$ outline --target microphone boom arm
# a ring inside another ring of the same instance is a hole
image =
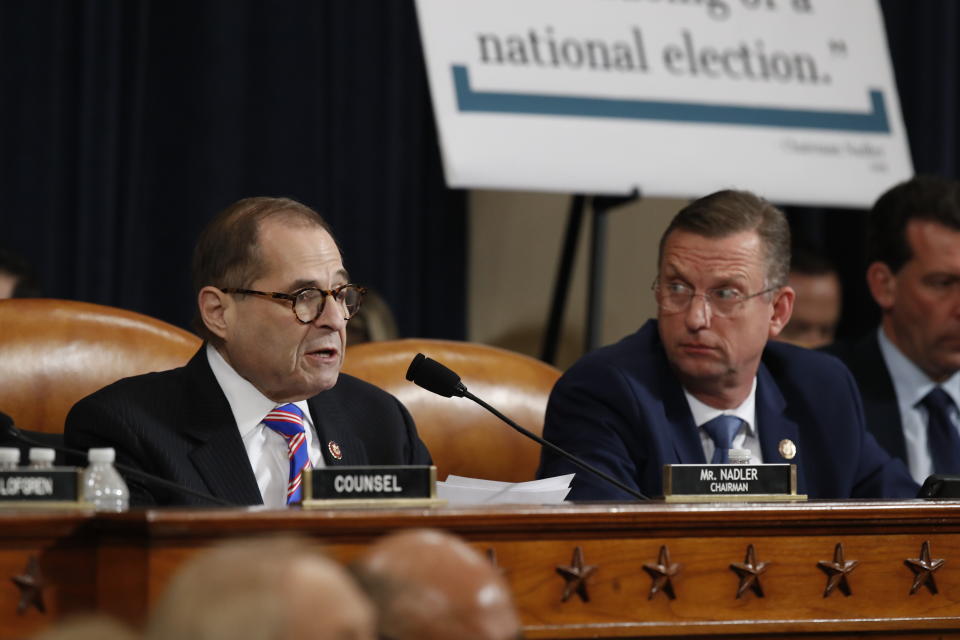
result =
[[[524,428],[519,425],[498,410],[464,388],[462,394],[499,418],[515,430],[573,463],[582,469],[596,475],[627,493],[641,500],[648,500],[647,496],[605,473],[593,467],[583,460]]]

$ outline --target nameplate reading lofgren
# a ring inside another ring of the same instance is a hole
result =
[[[304,484],[304,505],[337,501],[388,502],[394,504],[402,501],[417,504],[435,499],[436,467],[430,466],[371,466],[367,467],[337,466],[305,471]]]
[[[681,464],[664,466],[664,495],[667,501],[747,501],[770,500],[805,500],[806,496],[796,494],[796,464],[760,464],[756,465],[730,464]]]
[[[0,502],[6,503],[13,502],[76,502],[78,498],[78,469],[71,467],[55,467],[55,468],[39,470],[26,468],[7,471],[0,471]]]

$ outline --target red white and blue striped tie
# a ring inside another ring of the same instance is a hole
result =
[[[303,413],[297,406],[291,403],[278,407],[272,411],[264,418],[263,423],[269,428],[285,438],[288,446],[289,468],[289,478],[287,488],[287,504],[297,503],[302,500],[302,473],[308,462],[308,451],[303,422]]]

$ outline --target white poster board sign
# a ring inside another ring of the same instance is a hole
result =
[[[638,190],[646,196],[697,197],[721,188],[745,188],[782,203],[867,207],[888,187],[913,174],[879,6],[876,0],[417,0],[418,15],[447,180],[450,186],[612,194]]]

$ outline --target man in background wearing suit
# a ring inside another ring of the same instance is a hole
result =
[[[881,326],[855,342],[832,345],[828,350],[843,359],[857,380],[864,402],[867,427],[888,452],[906,462],[915,481],[921,482],[932,473],[960,473],[960,437],[957,430],[957,408],[960,404],[960,220],[960,182],[934,177],[917,177],[888,190],[875,204],[868,219],[868,287],[882,311]]]
[[[236,504],[281,507],[302,497],[302,470],[307,466],[348,465],[429,464],[430,458],[407,411],[393,396],[365,382],[339,373],[344,357],[347,320],[358,310],[364,289],[350,283],[338,247],[325,221],[309,207],[285,198],[247,198],[221,212],[201,234],[193,259],[193,281],[198,306],[197,329],[206,342],[185,367],[121,380],[78,402],[66,417],[65,442],[73,448],[114,447],[118,462]],[[128,478],[132,505],[167,504],[204,504],[204,500]]]
[[[658,305],[658,318],[619,342],[585,355],[560,378],[549,400],[543,437],[583,458],[629,486],[651,496],[662,494],[663,464],[725,462],[730,448],[749,449],[753,462],[797,463],[799,491],[813,498],[912,497],[918,491],[901,462],[890,458],[865,430],[859,397],[850,372],[835,358],[768,339],[776,336],[790,319],[795,293],[786,283],[790,260],[790,233],[783,213],[749,192],[721,191],[697,200],[679,212],[661,238],[658,275],[653,287]],[[584,473],[577,473],[569,498],[576,500],[623,499],[628,495]],[[579,471],[562,458],[543,449],[539,476],[550,476]]]

